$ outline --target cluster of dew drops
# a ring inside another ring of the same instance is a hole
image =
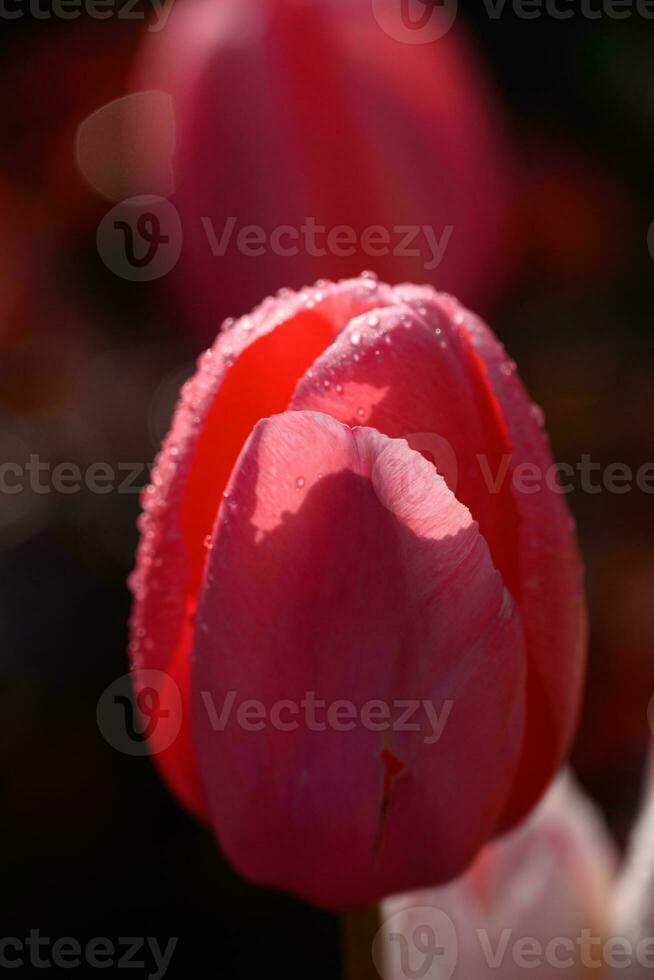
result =
[[[140,601],[145,598],[146,577],[148,591],[156,591],[161,585],[151,570],[162,566],[161,549],[157,534],[166,533],[171,537],[180,537],[172,522],[159,521],[156,516],[168,508],[174,495],[182,493],[185,480],[175,479],[180,459],[188,459],[189,443],[197,439],[217,384],[248,342],[254,327],[266,319],[271,329],[288,318],[290,310],[312,309],[325,299],[326,291],[335,287],[332,282],[321,278],[313,285],[298,292],[285,288],[263,300],[254,312],[239,319],[229,317],[223,320],[215,344],[201,354],[197,362],[198,372],[182,386],[176,410],[176,423],[167,436],[154,462],[151,481],[141,496],[142,512],[137,520],[140,537],[137,567],[129,577],[128,584],[135,598]],[[375,273],[363,272],[356,293],[358,298],[370,297],[379,288]],[[223,495],[227,507],[234,509],[236,505],[228,486]],[[302,489],[306,483],[303,477],[297,477],[297,489]],[[211,548],[211,535],[207,535],[203,542],[205,548]],[[225,337],[234,339],[233,343],[225,343]],[[133,634],[138,638],[140,628],[136,628]]]
[[[176,478],[179,459],[188,459],[188,445],[199,437],[207,410],[219,381],[247,344],[254,327],[267,320],[270,330],[288,318],[290,312],[313,308],[341,286],[320,278],[313,287],[307,287],[297,292],[284,287],[262,301],[254,312],[239,319],[228,317],[223,321],[215,343],[198,357],[196,375],[182,386],[176,412],[176,425],[166,438],[153,466],[152,479],[142,494],[142,512],[136,523],[141,534],[137,567],[128,580],[136,600],[144,599],[146,572],[148,590],[159,589],[159,582],[150,569],[162,566],[162,558],[154,552],[160,550],[160,542],[154,543],[158,530],[170,523],[157,521],[157,515],[168,507],[173,494],[182,494],[185,480]],[[379,315],[387,307],[379,293],[383,287],[374,272],[364,270],[358,278],[353,297],[372,308],[353,319],[344,332],[345,341],[357,350],[347,356],[356,363],[371,347],[374,359],[383,360],[384,346],[392,343],[390,325],[410,326],[416,314],[428,319],[429,310],[421,299],[396,287],[395,296],[406,309],[399,313],[394,303],[388,311],[392,318]],[[451,314],[456,325],[462,325],[466,317],[454,298],[441,293],[441,299],[452,304]],[[326,377],[316,383],[326,391],[332,390],[338,395],[343,395],[343,384]],[[223,494],[225,507],[236,508],[229,486]],[[500,369],[509,376],[517,369],[513,362],[505,362]],[[434,329],[442,348],[448,347],[438,324]],[[295,481],[296,490],[304,490],[306,478],[300,474]],[[211,549],[212,536],[207,534],[203,543],[205,548]],[[356,414],[363,422],[366,409],[359,407]],[[173,526],[166,533],[173,537],[181,535]],[[542,423],[540,408],[534,405],[534,412]],[[315,372],[310,368],[306,376],[311,381]],[[343,281],[343,287],[351,288],[351,281]],[[134,635],[139,638],[138,627]]]

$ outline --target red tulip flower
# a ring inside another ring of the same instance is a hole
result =
[[[296,288],[321,276],[336,279],[357,274],[361,268],[374,267],[382,279],[431,282],[484,309],[503,291],[511,270],[511,219],[514,185],[501,108],[485,68],[458,22],[450,28],[446,10],[427,11],[442,35],[430,43],[403,43],[398,0],[195,0],[176,4],[165,30],[149,34],[133,83],[138,89],[159,89],[171,94],[176,122],[176,145],[173,163],[176,192],[172,198],[181,216],[185,244],[172,282],[185,318],[206,339],[212,339],[221,318],[249,308],[284,282]],[[153,154],[153,194],[161,163]]]
[[[181,691],[183,714],[180,736],[169,746],[160,743],[156,725],[150,740],[165,778],[188,807],[211,823],[228,858],[248,879],[292,891],[320,905],[340,907],[369,903],[388,893],[450,880],[467,866],[485,842],[518,822],[539,799],[565,755],[574,729],[583,670],[585,621],[580,566],[571,517],[550,479],[523,493],[511,476],[524,464],[548,474],[552,461],[541,421],[507,356],[489,328],[450,297],[421,286],[390,287],[368,276],[295,292],[284,291],[221,332],[183,393],[148,489],[134,587],[132,648],[138,688],[141,669],[162,671],[157,700],[164,713]],[[429,729],[425,715],[445,721]]]

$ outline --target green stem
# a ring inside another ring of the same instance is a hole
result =
[[[379,911],[377,905],[371,907],[343,913],[341,919],[342,972],[344,980],[379,980],[379,975],[373,963],[372,956],[372,947],[374,938],[380,926]]]

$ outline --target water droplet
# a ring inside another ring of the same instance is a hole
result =
[[[305,478],[300,476],[296,480],[296,486],[298,490],[303,488],[305,485]]]
[[[336,384],[335,386],[335,390],[338,394],[342,394],[343,390],[343,386],[340,384]]]
[[[211,547],[212,539],[212,535],[211,534],[207,534],[204,539],[203,545],[204,544],[204,549],[210,549]]]
[[[360,407],[357,410],[357,414],[360,418],[364,418],[365,412],[364,408]]]
[[[357,345],[360,343],[361,337],[360,333],[358,331],[354,331],[351,336],[351,342],[353,345]]]

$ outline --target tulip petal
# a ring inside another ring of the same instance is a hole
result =
[[[453,319],[468,338],[483,363],[507,427],[512,454],[508,477],[516,508],[520,580],[517,598],[523,615],[528,658],[527,724],[522,764],[502,825],[505,830],[517,824],[533,806],[559,767],[569,748],[577,724],[584,671],[587,628],[582,566],[576,541],[575,526],[564,498],[547,477],[552,475],[553,461],[540,410],[533,405],[517,373],[516,366],[489,328],[450,296],[435,293],[430,287],[398,286],[394,292],[411,305],[431,307]],[[513,477],[516,467],[526,462],[535,466],[540,476],[535,492],[519,492]]]
[[[132,615],[130,652],[133,665],[167,672],[174,696],[179,688],[184,708],[180,734],[171,746],[160,751],[155,733],[149,744],[164,778],[192,812],[201,817],[206,814],[203,790],[197,774],[188,713],[188,663],[198,591],[206,558],[205,540],[211,531],[230,472],[248,435],[259,418],[286,409],[297,381],[350,317],[387,301],[388,288],[371,279],[362,278],[281,295],[268,301],[219,335],[212,349],[202,356],[196,375],[185,387],[170,430],[154,468],[152,482],[143,497],[142,531],[135,571],[130,580],[135,602]],[[166,690],[161,690],[162,708],[166,708]]]
[[[194,739],[214,827],[229,858],[242,873],[258,882],[291,890],[318,904],[333,907],[368,903],[391,891],[450,879],[467,865],[491,832],[504,808],[519,759],[523,733],[525,655],[520,613],[492,562],[478,526],[430,463],[406,444],[367,428],[350,428],[324,414],[294,411],[259,422],[240,456],[218,515],[198,609],[192,678]],[[378,712],[371,721],[370,702],[382,702]]]
[[[520,593],[517,541],[517,515],[508,480],[503,482],[494,493],[478,460],[482,457],[491,473],[500,472],[511,451],[506,425],[479,358],[474,355],[467,339],[446,312],[423,306],[416,309],[396,299],[396,305],[354,318],[299,382],[290,407],[323,412],[349,425],[367,425],[391,437],[405,437],[411,447],[429,456],[457,498],[471,511],[491,551],[493,561],[514,598]]]

